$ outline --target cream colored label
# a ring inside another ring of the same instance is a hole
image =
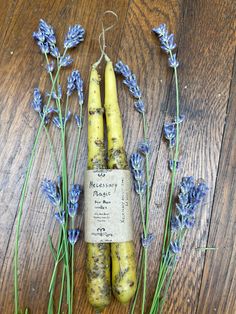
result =
[[[131,185],[131,178],[129,170],[87,170],[85,176],[85,182],[84,186],[85,198],[85,241],[92,243],[117,242],[125,242],[133,239],[132,213],[131,210],[131,195],[130,191]]]

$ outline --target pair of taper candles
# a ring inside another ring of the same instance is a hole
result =
[[[90,76],[88,105],[88,169],[128,169],[128,164],[124,144],[121,117],[118,101],[117,93],[116,80],[112,62],[105,53],[106,66],[105,69],[105,103],[103,108],[101,100],[100,87],[100,77],[97,70],[97,62],[92,67]],[[135,293],[137,285],[136,270],[136,260],[133,240],[128,242],[112,243],[87,243],[86,275],[87,277],[87,294],[91,305],[98,311],[102,311],[111,301],[111,290],[117,300],[122,303],[128,303]],[[108,149],[108,162],[107,162],[104,144],[104,120],[103,116],[105,108],[105,113],[107,129]]]

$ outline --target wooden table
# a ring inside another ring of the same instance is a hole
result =
[[[0,90],[0,162],[1,166],[0,187],[1,201],[0,238],[0,313],[7,314],[13,312],[13,260],[17,209],[26,169],[38,125],[38,118],[30,106],[33,88],[39,85],[41,89],[49,89],[49,83],[43,67],[44,60],[32,38],[32,32],[36,30],[40,17],[53,24],[61,44],[69,24],[80,23],[86,28],[86,41],[71,53],[75,61],[74,66],[80,70],[85,81],[85,92],[87,97],[89,68],[99,56],[98,36],[101,30],[101,20],[104,10],[114,10],[119,17],[119,23],[113,31],[107,34],[107,50],[114,63],[120,57],[136,74],[143,92],[150,127],[149,134],[153,151],[151,159],[152,183],[151,231],[157,235],[150,252],[148,287],[148,305],[151,300],[157,275],[170,175],[166,166],[167,154],[166,144],[162,138],[163,121],[169,121],[175,110],[175,98],[172,72],[167,66],[167,57],[160,51],[158,39],[151,33],[151,29],[164,21],[176,35],[180,63],[181,113],[187,117],[181,128],[181,169],[178,173],[177,182],[183,176],[190,175],[207,180],[210,189],[202,210],[198,214],[196,227],[187,235],[184,249],[170,291],[164,312],[171,314],[213,313],[224,314],[236,313],[236,249],[235,245],[236,219],[236,89],[234,19],[235,8],[234,1],[226,0],[207,1],[203,0],[155,1],[139,0],[85,1],[68,0],[52,1],[0,0],[1,45]],[[28,306],[32,313],[46,313],[48,295],[47,291],[53,264],[47,241],[48,234],[52,234],[55,241],[59,227],[54,221],[50,206],[41,194],[40,185],[42,179],[54,177],[45,135],[41,137],[30,181],[30,186],[23,213],[20,241],[20,302],[22,307]],[[129,155],[134,151],[141,136],[141,126],[138,114],[133,110],[133,101],[119,79],[118,89],[124,127],[126,146]],[[76,262],[75,313],[93,313],[85,295],[85,244],[81,240],[76,248]],[[82,136],[77,175],[78,182],[83,185],[83,174],[86,167],[86,121]],[[68,162],[70,170],[76,137],[75,128],[70,125],[68,139]],[[136,198],[133,194],[136,248],[139,249],[140,221]],[[128,313],[128,308],[114,301],[104,313]],[[60,154],[58,129],[50,127],[56,151]],[[79,221],[82,229],[82,205]],[[103,77],[104,63],[99,69]],[[69,69],[62,76],[65,82]],[[215,250],[199,249],[212,246]]]

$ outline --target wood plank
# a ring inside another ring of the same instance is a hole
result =
[[[215,247],[216,251],[207,251],[205,261],[203,276],[201,286],[199,302],[197,313],[236,313],[235,293],[236,289],[236,276],[235,272],[236,266],[236,244],[235,240],[236,228],[236,214],[235,210],[236,202],[236,154],[235,150],[236,142],[236,135],[235,131],[236,127],[236,61],[234,64],[234,73],[232,82],[224,136],[218,174],[217,179],[210,230],[207,245],[209,247]]]

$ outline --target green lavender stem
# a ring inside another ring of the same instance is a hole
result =
[[[62,313],[61,312],[61,309],[63,297],[64,286],[65,278],[65,267],[67,266],[63,265],[63,269],[61,283],[61,287],[59,300],[58,307],[58,314]]]
[[[55,176],[59,176],[59,171],[56,157],[54,148],[47,128],[44,124],[44,128],[47,138],[50,149],[50,152],[54,168],[54,170]]]
[[[76,166],[76,162],[78,157],[78,153],[79,147],[81,136],[81,130],[82,126],[81,125],[78,129],[78,133],[77,138],[76,147],[73,161],[72,174],[72,182],[74,185],[75,181]],[[79,109],[79,118],[80,116],[81,120],[83,120],[82,109],[82,104],[80,104]]]
[[[19,290],[18,279],[18,273],[19,269],[18,265],[19,259],[18,261],[19,249],[19,242],[20,230],[23,207],[25,199],[28,186],[29,179],[31,172],[39,139],[44,125],[44,119],[46,115],[46,110],[45,112],[42,119],[35,139],[30,158],[27,169],[25,179],[23,185],[22,191],[19,204],[19,208],[17,216],[16,235],[15,247],[14,258],[14,296],[15,310],[15,314],[19,314],[19,293],[18,288]],[[47,109],[50,103],[51,99],[51,95],[54,88],[58,75],[59,75],[60,67],[59,67],[56,74],[55,78],[52,83],[52,86],[50,95],[47,103],[46,108]]]
[[[139,274],[137,287],[134,298],[130,312],[130,314],[134,314],[134,312],[136,305],[139,292],[141,285],[143,274],[143,266],[142,268],[144,256],[143,252],[143,248],[141,248],[141,254],[140,259],[138,264],[140,265],[140,272]]]
[[[76,163],[77,162],[79,147],[81,135],[81,130],[82,126],[80,126],[78,130],[78,134],[77,139],[75,152],[73,161],[72,174],[72,183],[75,184]],[[71,264],[71,307],[73,311],[73,305],[74,287],[74,245],[72,245]],[[83,106],[82,102],[79,106],[79,115],[82,121],[82,104]],[[75,227],[75,220],[73,216],[72,218],[72,229],[76,228]]]
[[[170,284],[173,277],[173,276],[175,269],[175,264],[174,264],[171,269],[167,282],[165,288],[164,293],[161,299],[160,308],[160,314],[162,313],[163,307],[164,304],[166,299]]]
[[[144,230],[144,235],[145,239],[148,235],[149,231],[149,219],[150,199],[150,172],[149,157],[149,153],[148,153],[146,154],[145,155],[145,169],[147,186],[146,191],[146,209],[145,226]],[[148,247],[144,247],[143,271],[143,285],[142,306],[142,314],[144,314],[145,308],[146,299],[147,281],[148,260]],[[146,117],[145,113],[142,114],[144,139],[147,144],[148,138],[147,132],[148,132]]]
[[[66,145],[65,140],[66,142],[65,129],[65,125],[63,125],[63,121],[62,114],[61,104],[59,99],[56,99],[56,101],[59,117],[61,128],[60,127],[61,133],[61,137],[62,159],[62,183],[63,207],[66,212],[67,200],[68,185],[67,170]],[[65,261],[66,267],[65,267],[67,283],[67,294],[68,314],[72,313],[71,306],[71,294],[70,273],[69,261],[68,248],[68,243],[66,230],[67,230],[68,217],[67,216],[65,226],[63,229],[63,241],[64,245]],[[51,81],[53,81],[53,78],[51,72],[49,73],[50,75]],[[57,84],[59,87],[59,80],[57,77]],[[63,54],[63,56],[64,56],[66,52],[66,48]],[[67,105],[66,105],[68,108],[68,97],[67,100]],[[48,59],[46,55],[47,64],[48,63]]]
[[[171,213],[172,213],[174,191],[176,174],[176,167],[179,155],[179,93],[178,78],[177,69],[175,66],[174,68],[175,87],[176,93],[176,142],[174,158],[173,171],[172,170],[171,183],[170,192],[168,204],[167,213],[165,223],[164,239],[163,242],[162,253],[164,254],[166,248],[169,242],[169,237],[168,237]],[[170,55],[172,58],[172,53],[170,50]]]
[[[159,306],[160,295],[168,272],[168,267],[165,260],[169,252],[170,234],[170,220],[172,212],[173,204],[174,193],[176,173],[177,167],[177,163],[179,156],[179,89],[178,78],[177,67],[174,67],[175,90],[176,92],[176,143],[174,157],[173,169],[171,177],[170,193],[169,196],[167,212],[165,222],[165,227],[163,241],[162,252],[162,256],[164,256],[164,259],[162,258],[159,270],[158,278],[155,292],[152,305],[151,307],[150,314],[157,313]],[[167,286],[170,285],[171,279],[173,275],[171,272],[171,278],[168,278]],[[169,53],[171,58],[173,55],[170,49]],[[167,294],[168,288],[165,290],[165,294]],[[163,306],[164,298],[161,306]]]
[[[143,279],[143,287],[142,304],[142,309],[141,313],[144,314],[145,308],[146,298],[146,294],[147,278],[147,271],[148,253],[148,249],[146,246],[144,249],[144,259],[143,274],[144,274]]]
[[[166,256],[168,255],[168,258],[164,257],[162,266],[159,271],[158,281],[152,304],[149,314],[155,314],[159,306],[160,294],[166,278],[169,269],[169,265],[171,265],[173,258],[174,257],[169,255],[171,254],[168,254]]]

